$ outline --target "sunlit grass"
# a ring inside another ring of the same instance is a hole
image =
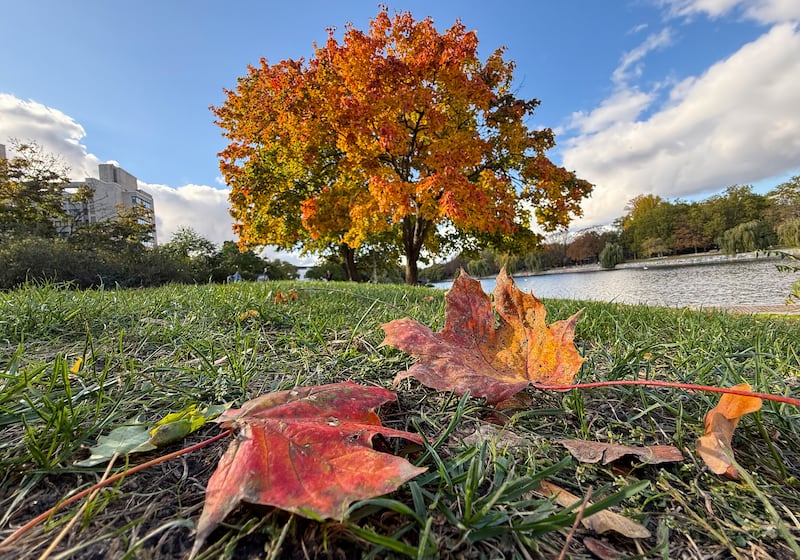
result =
[[[800,531],[794,512],[800,511],[800,412],[789,405],[767,402],[762,410],[743,419],[733,440],[737,458],[750,478],[732,482],[707,472],[693,451],[705,412],[715,405],[719,396],[654,388],[620,387],[558,393],[529,390],[534,403],[529,410],[510,412],[506,428],[526,443],[512,448],[493,441],[465,443],[491,412],[478,400],[435,393],[412,380],[400,383],[398,404],[381,410],[384,424],[423,433],[430,444],[410,458],[429,470],[390,496],[355,504],[346,523],[315,523],[266,508],[243,508],[233,513],[200,556],[206,558],[240,558],[251,552],[273,558],[289,557],[291,550],[305,550],[308,557],[411,557],[472,558],[557,556],[565,547],[572,558],[590,557],[581,534],[566,540],[576,513],[562,510],[534,492],[542,476],[581,496],[591,485],[596,503],[607,497],[617,511],[648,526],[654,536],[639,543],[606,535],[611,545],[625,553],[670,558],[693,554],[788,557]],[[413,363],[412,357],[382,345],[381,323],[407,316],[439,330],[444,322],[444,293],[433,289],[317,282],[269,282],[197,286],[169,286],[157,289],[79,291],[36,285],[0,294],[0,530],[0,538],[73,491],[86,488],[99,478],[103,470],[74,467],[100,435],[133,420],[151,422],[193,404],[239,404],[259,394],[291,387],[348,380],[389,387],[395,374]],[[750,317],[714,312],[556,300],[546,301],[550,323],[584,308],[575,339],[586,360],[578,379],[585,381],[644,378],[721,386],[749,382],[755,390],[798,397],[800,321],[777,317]],[[191,546],[192,528],[202,506],[205,484],[226,445],[222,444],[129,477],[114,488],[103,491],[58,549],[77,557],[181,558]],[[556,441],[566,437],[633,445],[672,444],[684,451],[684,463],[657,467],[576,464]],[[77,508],[62,512],[15,547],[13,557],[37,557]],[[218,428],[209,425],[169,450],[210,437]],[[625,493],[643,480],[650,483],[637,494]],[[293,290],[297,300],[274,297]],[[146,454],[129,459],[137,463],[155,455]]]

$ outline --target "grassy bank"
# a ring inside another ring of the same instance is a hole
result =
[[[478,400],[460,399],[423,388],[413,379],[398,386],[399,403],[380,410],[385,425],[425,434],[436,449],[409,457],[429,470],[391,496],[392,502],[356,504],[346,523],[315,523],[261,506],[237,509],[214,535],[202,558],[347,558],[364,557],[517,558],[556,557],[565,549],[569,558],[591,558],[586,537],[601,538],[625,556],[664,558],[793,558],[800,543],[800,410],[767,401],[761,411],[743,418],[732,441],[740,463],[750,475],[734,482],[708,472],[694,453],[694,440],[703,433],[703,416],[719,399],[713,395],[631,387],[563,393],[530,392],[534,405],[507,422],[519,445],[468,443],[489,412]],[[444,294],[434,289],[313,282],[270,282],[135,290],[66,291],[50,287],[30,287],[0,295],[0,539],[63,498],[98,481],[105,467],[75,468],[101,434],[138,419],[152,422],[194,403],[235,405],[269,391],[347,380],[390,387],[393,376],[413,362],[406,354],[381,345],[381,323],[407,316],[439,330],[444,324]],[[800,320],[557,300],[546,301],[549,323],[584,308],[575,339],[586,360],[579,381],[643,378],[721,386],[750,382],[754,390],[800,397]],[[101,492],[84,510],[50,558],[185,558],[192,545],[193,525],[200,513],[206,483],[228,443],[223,440],[200,451],[140,472]],[[653,537],[636,541],[608,534],[598,537],[581,528],[568,538],[574,517],[533,492],[543,477],[583,497],[590,487],[594,501],[617,495],[614,510],[646,525]],[[684,463],[654,466],[577,464],[557,441],[565,437],[632,445],[673,444],[684,450]],[[3,557],[37,559],[79,509],[73,505],[22,538]],[[165,450],[130,457],[130,466],[209,437],[220,430],[211,424]],[[644,480],[647,488],[625,499],[618,493]],[[276,298],[294,289],[299,298]]]

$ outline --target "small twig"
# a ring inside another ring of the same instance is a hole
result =
[[[26,523],[0,543],[0,552],[12,543],[17,540],[31,529],[61,509],[79,500],[98,489],[112,484],[130,474],[135,473],[155,465],[172,459],[202,448],[231,434],[231,430],[227,430],[208,439],[188,447],[154,459],[131,468],[125,471],[112,476],[68,498]]]
[[[583,517],[584,512],[589,503],[593,490],[592,486],[588,486],[583,502],[577,512],[575,520],[568,534],[564,545],[558,558],[558,560],[564,560],[571,542],[574,537],[574,534]]]
[[[755,392],[731,388],[724,388],[683,383],[652,380],[617,380],[566,385],[532,383],[531,386],[537,389],[555,391],[566,391],[574,389],[580,389],[635,385],[642,386],[661,387],[736,395],[759,398],[800,407],[800,399],[765,393]]]
[[[101,486],[97,486],[86,499],[70,521],[66,524],[44,552],[41,555],[38,560],[46,560],[52,553],[61,541],[73,527],[91,502],[100,491]],[[105,471],[98,484],[102,484],[108,477],[115,461],[119,457],[119,453],[115,453],[111,458]]]

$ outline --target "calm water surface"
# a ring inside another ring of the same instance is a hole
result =
[[[540,298],[562,298],[677,307],[689,306],[698,307],[760,305],[783,305],[793,283],[798,277],[797,273],[777,272],[774,260],[706,264],[686,266],[638,268],[625,268],[606,271],[548,274],[533,276],[516,276],[515,280],[519,288]],[[490,293],[494,289],[495,279],[481,279],[484,292]],[[449,289],[451,282],[435,284],[440,288]]]

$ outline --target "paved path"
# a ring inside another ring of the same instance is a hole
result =
[[[751,314],[772,314],[795,315],[800,315],[800,305],[762,305],[758,306],[735,306],[720,308],[721,309],[732,313]]]

